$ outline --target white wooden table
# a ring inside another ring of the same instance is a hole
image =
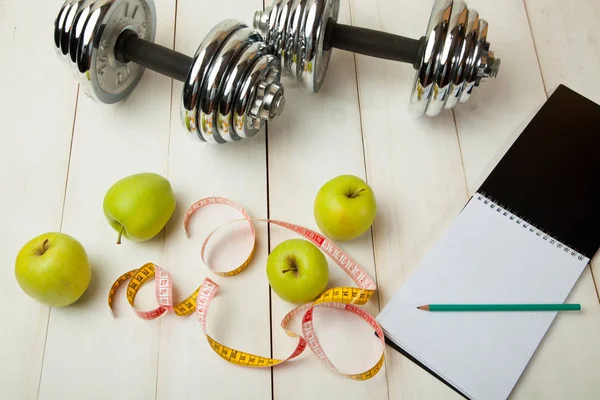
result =
[[[375,315],[407,278],[536,111],[561,82],[600,103],[600,0],[471,0],[467,3],[490,22],[489,41],[503,63],[498,78],[482,84],[468,103],[438,117],[416,119],[409,115],[408,99],[413,78],[412,66],[335,51],[323,89],[312,95],[286,80],[287,105],[283,115],[269,125],[267,134],[224,147],[192,143],[184,136],[179,116],[181,84],[147,70],[133,96],[115,106],[98,105],[79,93],[77,84],[55,55],[52,40],[53,22],[63,0],[38,1],[0,0],[0,211],[0,259],[4,309],[0,339],[0,399],[182,399],[187,398],[318,399],[454,399],[460,396],[400,354],[387,349],[385,368],[373,379],[358,383],[328,372],[309,351],[290,365],[258,370],[237,367],[223,361],[211,351],[195,318],[170,315],[149,322],[136,319],[120,292],[114,320],[107,311],[106,294],[115,277],[150,260],[172,272],[179,298],[194,290],[205,276],[213,276],[198,258],[203,236],[220,222],[215,213],[205,212],[194,224],[192,239],[186,239],[180,224],[185,208],[201,197],[219,195],[238,201],[255,217],[285,220],[316,229],[311,207],[318,188],[327,180],[341,173],[366,177],[378,199],[378,216],[371,234],[340,245],[365,266],[378,283],[378,297],[366,308]],[[597,256],[575,287],[570,299],[585,306],[583,314],[558,316],[512,394],[515,399],[600,399],[600,262]],[[264,268],[269,246],[294,235],[258,224],[258,252],[251,267],[238,277],[219,280],[223,289],[209,319],[210,331],[225,344],[251,352],[283,358],[296,343],[279,328],[279,321],[291,307],[270,294]],[[61,310],[38,305],[20,290],[14,277],[14,258],[25,241],[46,231],[63,231],[82,241],[93,263],[93,283],[79,303]],[[102,199],[108,187],[123,176],[149,170],[167,176],[175,188],[179,206],[165,233],[145,244],[115,244],[115,235],[102,214]],[[254,10],[262,7],[261,0],[157,0],[157,42],[191,55],[214,23],[231,16],[251,23]],[[422,36],[429,16],[431,0],[342,0],[341,21],[412,37]],[[321,326],[324,345],[332,349],[331,358],[351,372],[377,361],[378,345],[359,321],[322,312],[316,318],[335,322]],[[332,268],[332,283],[350,283],[341,272]],[[151,306],[151,287],[139,305]],[[350,352],[343,346],[362,343]],[[224,212],[219,218],[237,217]]]

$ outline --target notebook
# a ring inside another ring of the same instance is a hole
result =
[[[530,122],[448,229],[401,288],[385,306],[377,318],[383,329],[388,344],[406,355],[467,398],[491,400],[507,399],[556,316],[556,312],[461,312],[437,313],[418,310],[416,306],[432,303],[563,303],[600,245],[600,107],[562,84],[555,91]]]

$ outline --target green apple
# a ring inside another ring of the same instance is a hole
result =
[[[268,279],[272,289],[279,297],[285,301],[297,304],[303,304],[316,299],[326,288],[329,277],[328,263],[323,253],[311,242],[301,239],[291,239],[282,242],[272,250],[268,257],[266,269]]]
[[[51,306],[60,307],[67,306],[77,301],[87,289],[91,280],[91,269],[87,254],[81,243],[72,237],[62,233],[50,232],[34,238],[24,245],[17,255],[15,265],[15,274],[18,284],[25,293],[40,303]]]
[[[376,201],[373,191],[363,179],[352,175],[340,175],[325,183],[318,192],[314,202],[314,216],[319,229],[328,237],[334,240],[343,241],[354,239],[367,231],[373,223],[377,213]]]
[[[112,228],[119,233],[117,243],[121,244],[121,235],[135,242],[142,242],[153,238],[162,230],[173,215],[176,205],[176,200],[170,182],[160,175],[153,173],[140,173],[125,177],[111,186],[105,196],[103,204],[104,214]]]

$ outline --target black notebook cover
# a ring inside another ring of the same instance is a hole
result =
[[[482,185],[479,191],[567,246],[591,259],[600,245],[600,106],[561,84],[555,91],[504,156]]]
[[[478,191],[569,247],[591,259],[600,246],[600,106],[561,84],[538,112],[503,157],[481,186]],[[387,344],[404,355],[461,395],[466,396],[386,337]]]

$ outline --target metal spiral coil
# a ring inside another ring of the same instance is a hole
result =
[[[269,47],[271,53],[276,55],[280,61],[283,74],[305,84],[309,90],[316,92],[320,89],[326,74],[331,55],[331,50],[324,50],[325,30],[330,18],[337,21],[339,10],[339,0],[274,0],[272,5],[264,11],[256,11],[253,26],[260,31]]]
[[[494,53],[489,50],[490,45],[487,41],[488,23],[480,18],[476,10],[468,9],[463,0],[437,0],[432,10],[426,34],[426,46],[420,65],[415,77],[411,98],[411,102],[417,113],[432,116],[438,115],[443,109],[452,109],[459,103],[467,102],[475,88],[485,79],[496,76],[500,67],[500,59],[494,57]]]
[[[66,0],[61,8],[55,21],[54,38],[55,48],[59,55],[68,65],[86,95],[103,103],[115,103],[128,96],[138,83],[144,71],[142,66],[129,63],[122,63],[115,59],[114,49],[117,38],[126,29],[134,30],[139,37],[149,41],[154,41],[156,26],[156,11],[152,1],[140,0]]]
[[[283,87],[280,83],[281,74],[278,60],[268,52],[268,48],[260,34],[243,23],[235,20],[225,20],[214,27],[209,33],[199,47],[193,59],[192,66],[184,84],[181,106],[181,116],[186,129],[203,141],[214,143],[224,143],[252,137],[262,128],[263,124],[281,113],[285,103]]]

